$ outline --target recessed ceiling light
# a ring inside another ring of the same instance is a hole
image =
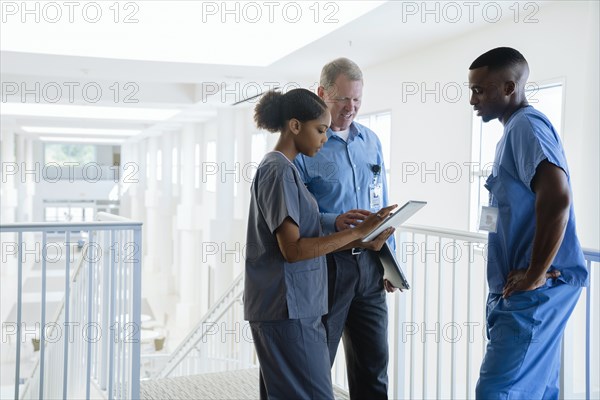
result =
[[[123,143],[126,139],[118,138],[112,138],[114,139],[106,138],[85,138],[63,137],[59,137],[51,136],[49,137],[40,137],[40,140],[44,142],[74,143],[83,143],[106,144],[119,144]]]
[[[41,117],[99,119],[131,120],[134,121],[162,121],[168,119],[182,111],[178,109],[169,109],[113,107],[81,105],[34,104],[28,103],[3,103],[0,109],[0,115],[21,116],[37,116]]]
[[[24,126],[20,129],[30,133],[53,134],[82,135],[92,135],[115,136],[130,136],[135,135],[141,132],[141,130],[125,129],[82,128],[62,127],[42,127]]]

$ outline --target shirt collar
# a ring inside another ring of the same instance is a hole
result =
[[[353,121],[350,126],[349,128],[350,130],[348,138],[348,143],[352,142],[356,137],[358,137],[362,140],[364,141],[363,127]],[[335,132],[330,129],[327,130],[327,136],[329,140],[332,136],[333,136],[339,140],[343,141],[343,139],[338,136]]]

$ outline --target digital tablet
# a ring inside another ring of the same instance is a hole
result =
[[[384,272],[384,279],[387,279],[394,287],[406,290],[410,288],[408,281],[404,274],[393,253],[387,242],[386,242],[379,252],[379,260],[383,268]]]
[[[374,239],[387,228],[392,227],[396,228],[403,223],[409,218],[417,211],[423,207],[427,204],[427,202],[421,201],[413,201],[411,200],[404,204],[402,207],[392,214],[389,215],[383,223],[376,228],[370,233],[362,239],[362,242],[368,242]]]

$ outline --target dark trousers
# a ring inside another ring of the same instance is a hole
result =
[[[387,399],[388,380],[387,376],[388,356],[387,328],[388,322],[386,295],[383,286],[383,272],[374,253],[364,252],[354,257],[349,250],[328,255],[329,312],[323,319],[326,330],[331,364],[333,364],[340,340],[343,336],[350,393],[352,400],[367,399],[372,400]]]
[[[330,368],[325,330],[320,317],[293,319],[277,321],[251,321],[250,326],[260,366],[260,400],[291,400],[296,399],[333,400]]]

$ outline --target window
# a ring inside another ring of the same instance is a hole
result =
[[[149,151],[146,151],[146,179],[149,180],[150,178],[150,155]]]
[[[70,204],[67,201],[65,204],[55,205],[46,205],[44,208],[44,220],[47,222],[90,222],[94,220],[94,208],[88,205],[76,204]]]
[[[233,158],[234,162],[235,176],[233,188],[233,193],[234,197],[237,197],[238,193],[238,185],[241,181],[240,177],[241,171],[241,167],[237,161],[238,159],[238,142],[236,138],[234,141],[234,156]]]
[[[201,175],[201,171],[200,150],[200,144],[195,144],[195,158],[194,156],[195,164],[195,189],[199,189],[200,187]]]
[[[171,181],[172,179],[172,184],[176,185],[179,184],[178,177],[178,171],[179,167],[178,158],[178,151],[177,147],[173,147],[172,150],[172,174]]]
[[[355,121],[367,127],[376,133],[381,143],[382,147],[383,156],[386,168],[386,172],[388,185],[388,192],[392,182],[390,175],[391,153],[391,112],[383,112],[381,113],[375,113],[358,116]]]
[[[213,169],[217,168],[216,152],[217,150],[215,141],[208,141],[206,149],[206,161],[207,163],[206,168],[212,170],[204,176],[202,182],[206,184],[206,190],[210,192],[216,192],[217,175]]]
[[[80,166],[96,161],[95,146],[93,145],[71,144],[52,143],[54,144],[44,144],[44,156],[45,164],[54,163],[63,164],[67,162],[73,163],[71,162],[79,163]]]
[[[262,131],[253,134],[251,141],[251,162],[257,167],[260,163],[267,151],[267,133]]]
[[[156,179],[157,181],[161,181],[162,179],[162,150],[158,149],[160,150],[157,150],[156,159]]]
[[[478,230],[479,214],[482,205],[487,205],[489,200],[489,193],[483,185],[490,173],[495,154],[496,145],[503,133],[503,125],[496,119],[484,124],[480,117],[473,113],[472,131],[473,135],[471,177],[470,228],[473,232]],[[554,126],[558,134],[561,135],[563,98],[563,83],[556,83],[525,90],[529,104],[546,115]]]

